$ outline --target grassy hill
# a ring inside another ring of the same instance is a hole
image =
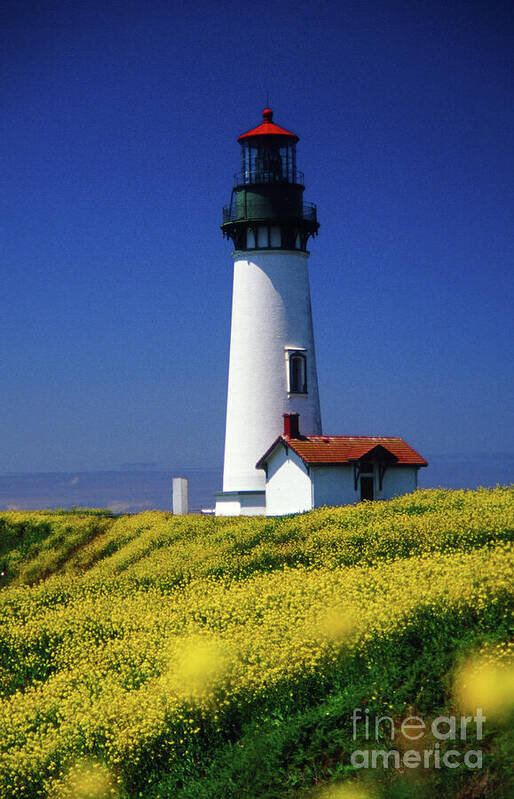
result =
[[[391,799],[437,797],[510,797],[514,789],[510,729],[514,701],[512,629],[514,490],[501,489],[473,491],[420,491],[387,503],[367,503],[280,519],[227,519],[176,517],[160,511],[117,517],[107,512],[8,512],[0,514],[1,626],[0,643],[0,794],[1,798],[103,799],[107,797],[158,799],[264,799],[315,796]],[[401,731],[401,722],[414,715],[427,728],[415,738]],[[357,768],[376,751],[392,751],[388,769],[379,755],[374,768]],[[482,738],[476,720],[469,719],[462,738],[461,716],[474,717],[480,706],[486,717]]]

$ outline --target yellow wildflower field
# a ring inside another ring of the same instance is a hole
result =
[[[6,797],[230,797],[299,796],[316,785],[342,779],[341,795],[395,796],[395,780],[357,786],[349,760],[350,714],[357,704],[398,717],[413,710],[431,716],[444,709],[466,712],[480,700],[495,722],[504,752],[504,726],[513,707],[493,686],[500,679],[512,693],[512,651],[508,646],[514,567],[514,491],[501,488],[475,491],[419,491],[391,502],[325,509],[282,519],[218,519],[150,512],[125,516],[8,512],[0,515],[6,576],[0,599],[2,616],[0,690],[0,796]],[[493,737],[489,739],[486,770],[498,796],[507,780]],[[474,780],[477,776],[460,769],[458,775],[428,774],[412,791],[413,797],[433,780]]]

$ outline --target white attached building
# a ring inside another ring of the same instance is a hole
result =
[[[295,413],[284,414],[284,430],[258,462],[256,467],[264,471],[266,478],[266,515],[271,516],[301,512],[324,506],[337,506],[351,504],[363,500],[388,499],[417,489],[417,471],[428,463],[401,438],[377,436],[348,436],[300,435],[299,416]]]

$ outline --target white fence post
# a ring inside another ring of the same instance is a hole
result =
[[[178,477],[173,479],[172,483],[173,485],[173,514],[178,515],[183,515],[188,514],[188,479]]]

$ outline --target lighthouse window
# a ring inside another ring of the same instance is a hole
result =
[[[306,359],[304,355],[300,353],[292,353],[289,358],[289,373],[290,393],[307,393],[306,370]]]
[[[257,232],[257,248],[268,248],[269,246],[268,228],[263,226],[259,226]]]
[[[280,227],[276,226],[272,226],[270,229],[270,247],[275,248],[281,248],[281,232]]]

